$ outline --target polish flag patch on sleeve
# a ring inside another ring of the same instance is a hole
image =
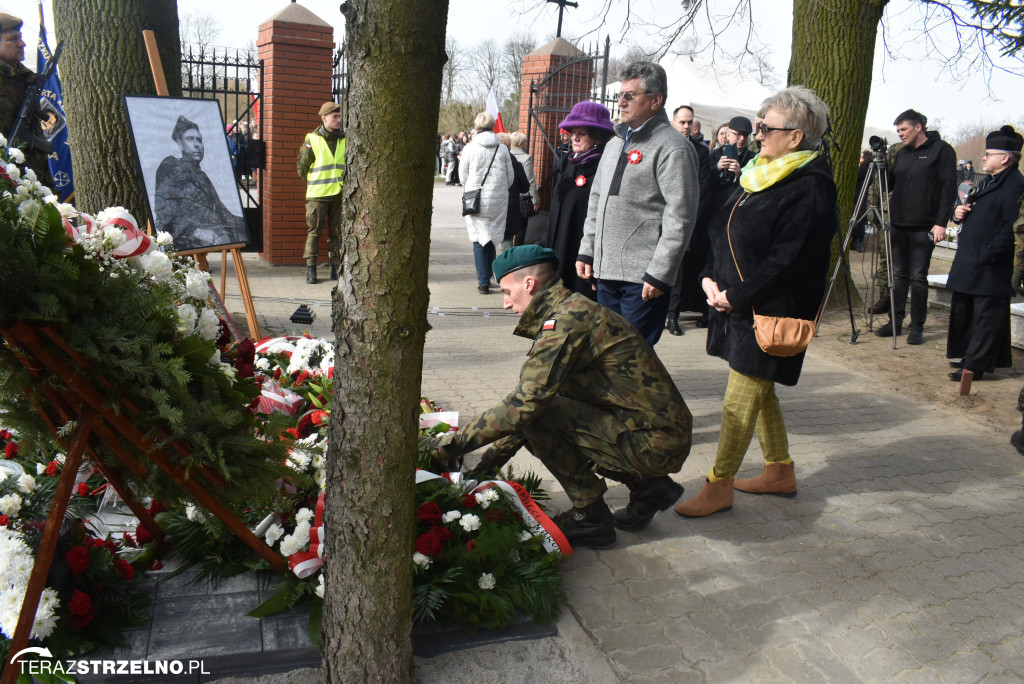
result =
[[[542,327],[542,331],[550,331],[555,330],[556,326],[556,321],[553,319],[549,319],[545,321]]]

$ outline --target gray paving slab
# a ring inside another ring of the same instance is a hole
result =
[[[703,519],[681,519],[668,511],[640,533],[620,533],[616,547],[602,551],[579,550],[563,564],[568,604],[557,637],[513,646],[537,651],[482,674],[472,664],[491,657],[486,647],[417,662],[417,676],[428,682],[437,670],[475,672],[474,682],[528,680],[526,659],[564,664],[564,671],[576,673],[579,658],[608,664],[605,674],[627,682],[868,681],[1010,681],[1024,676],[1024,463],[1006,443],[1006,436],[952,410],[897,393],[880,393],[870,376],[843,368],[816,354],[812,344],[798,388],[778,388],[801,489],[794,499],[737,494],[733,510]],[[517,318],[502,310],[500,294],[477,294],[472,252],[458,209],[459,188],[437,185],[431,242],[429,331],[424,354],[422,393],[466,418],[498,402],[514,385],[530,342],[511,335]],[[713,462],[728,368],[723,361],[706,356],[702,331],[688,327],[686,336],[664,338],[656,348],[694,413],[694,448],[675,479],[693,496]],[[288,332],[287,316],[302,302],[319,311],[313,334],[330,336],[330,284],[305,285],[301,267],[267,267],[250,255],[245,260],[262,328],[269,333]],[[762,469],[755,439],[739,475],[754,475]],[[568,648],[561,626],[569,619],[584,638]],[[512,463],[548,476],[540,464],[522,451]],[[546,479],[555,511],[569,504],[557,484]],[[607,498],[614,505],[623,505],[629,493],[613,482]],[[241,302],[229,283],[227,302],[232,311],[242,311]]]

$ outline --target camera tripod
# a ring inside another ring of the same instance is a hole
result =
[[[844,278],[847,285],[847,297],[851,320],[851,326],[855,328],[849,290],[850,282],[847,269],[846,255],[852,236],[854,227],[862,220],[878,226],[878,233],[882,241],[880,246],[884,251],[889,266],[886,270],[890,302],[890,311],[895,311],[895,302],[891,261],[891,224],[888,219],[889,215],[889,191],[885,157],[886,147],[884,141],[877,141],[872,137],[871,144],[873,158],[869,165],[868,172],[858,192],[858,197],[840,251],[840,259],[833,272],[826,298],[826,303],[831,294],[841,266],[844,270]],[[871,187],[875,189],[880,203],[876,206],[867,203],[868,192]],[[859,331],[855,331],[850,343],[855,343]],[[897,336],[893,334],[893,349],[897,348]],[[874,287],[874,277],[872,277],[871,292]]]

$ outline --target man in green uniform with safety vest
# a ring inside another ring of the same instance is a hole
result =
[[[306,180],[306,220],[308,228],[303,257],[307,264],[307,283],[317,284],[317,264],[320,232],[326,220],[328,228],[329,258],[332,282],[338,279],[338,262],[340,258],[342,193],[345,171],[345,136],[341,128],[340,104],[328,101],[320,107],[319,112],[322,123],[317,129],[307,135],[299,152],[297,163],[299,175]]]
[[[655,351],[626,319],[582,295],[570,292],[557,276],[558,258],[554,251],[534,244],[506,249],[494,262],[493,271],[504,295],[504,307],[522,316],[514,334],[535,341],[520,372],[519,385],[496,406],[475,417],[459,431],[424,441],[423,446],[440,460],[456,459],[466,452],[494,443],[474,473],[481,476],[501,465],[524,445],[543,463],[563,487],[574,508],[553,518],[572,544],[604,549],[615,542],[617,528],[634,532],[646,526],[658,511],[668,509],[682,494],[684,488],[667,475],[679,471],[691,448],[692,417],[684,400]],[[612,514],[602,497],[608,486],[599,475],[627,484],[630,494],[628,505]]]

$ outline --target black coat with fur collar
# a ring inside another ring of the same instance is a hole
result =
[[[731,368],[743,374],[791,386],[797,384],[805,354],[784,358],[767,355],[757,344],[753,329],[753,310],[762,315],[815,319],[826,288],[831,242],[838,227],[836,188],[827,164],[820,156],[764,191],[751,194],[739,189],[711,220],[709,231],[712,246],[708,269],[701,275],[712,278],[725,293],[734,310],[727,314],[710,309],[707,353],[726,359]],[[743,275],[742,283],[727,238],[731,215],[730,233],[735,256]]]

